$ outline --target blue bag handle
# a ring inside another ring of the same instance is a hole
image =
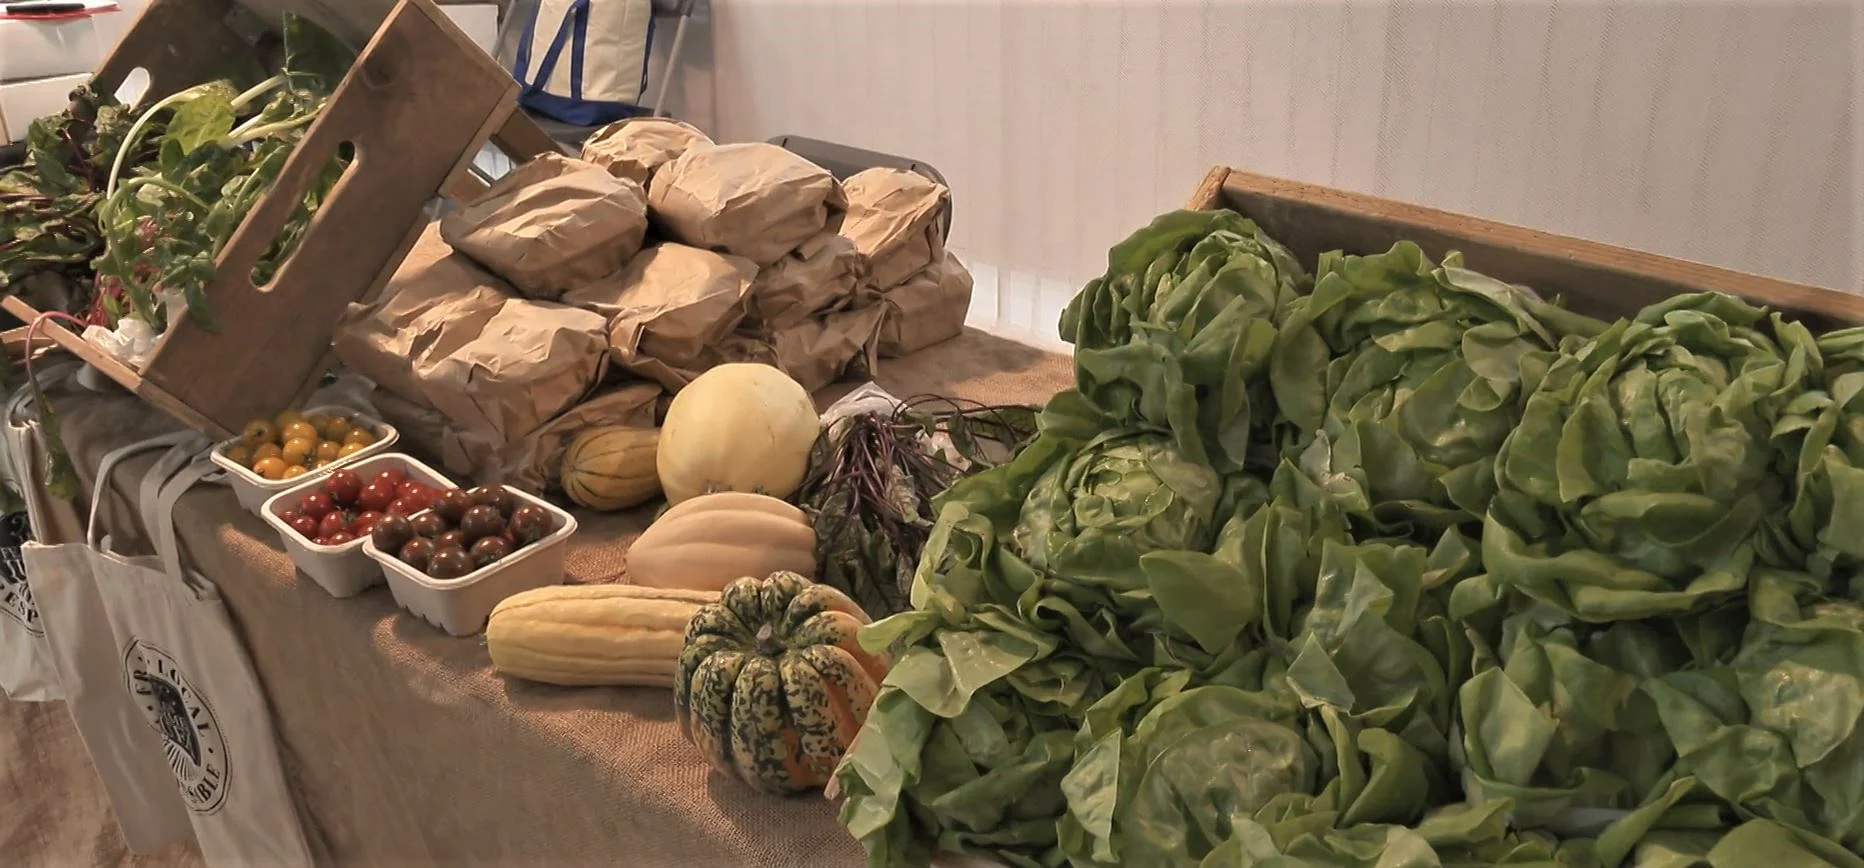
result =
[[[590,0],[573,0],[537,69],[534,80],[527,80],[526,71],[530,65],[531,46],[534,42],[537,23],[542,8],[527,22],[521,37],[515,62],[514,76],[525,89],[525,95],[543,93],[544,84],[548,81],[567,43],[570,47],[571,63],[571,99],[582,99],[583,51],[587,36]]]

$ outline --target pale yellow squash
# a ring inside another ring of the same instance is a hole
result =
[[[816,572],[815,533],[801,509],[765,495],[728,492],[695,497],[667,510],[629,548],[626,557],[630,581],[640,586],[718,592],[737,579],[787,571],[812,579]]]
[[[698,495],[726,491],[760,493],[780,498],[789,496],[800,486],[821,424],[810,396],[800,384],[773,366],[753,363],[731,363],[710,368],[673,397],[663,425],[657,453],[658,476],[669,503],[678,504]]]
[[[672,687],[688,624],[701,607],[720,599],[717,593],[637,587],[626,585],[552,586],[519,593],[497,604],[490,616],[484,636],[495,670],[519,679],[564,686],[639,686]]]

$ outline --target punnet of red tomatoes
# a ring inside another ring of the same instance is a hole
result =
[[[434,492],[428,509],[411,515],[394,511],[376,520],[370,533],[375,550],[389,554],[431,578],[448,579],[460,578],[498,562],[550,535],[556,529],[554,517],[543,507],[525,502],[503,486],[481,486],[468,489],[449,488]]]
[[[364,538],[386,517],[406,518],[428,509],[442,493],[441,489],[410,478],[400,468],[386,468],[366,480],[352,470],[333,470],[318,489],[303,495],[293,509],[280,513],[280,518],[297,533],[316,545],[337,546]]]

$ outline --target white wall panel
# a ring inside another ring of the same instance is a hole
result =
[[[1864,2],[1849,0],[1494,2],[1210,0],[714,0],[674,90],[679,112],[727,141],[795,133],[925,159],[947,175],[958,203],[951,244],[979,273],[975,320],[1000,330],[1052,341],[1056,313],[1075,287],[1101,269],[1106,248],[1159,211],[1181,205],[1208,167],[1221,163],[1851,291],[1864,291],[1863,135],[1859,129],[1864,56]]]

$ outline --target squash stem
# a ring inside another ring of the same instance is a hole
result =
[[[758,628],[755,639],[755,650],[760,656],[769,657],[778,657],[783,649],[781,644],[777,639],[775,629],[773,625],[766,624]]]

